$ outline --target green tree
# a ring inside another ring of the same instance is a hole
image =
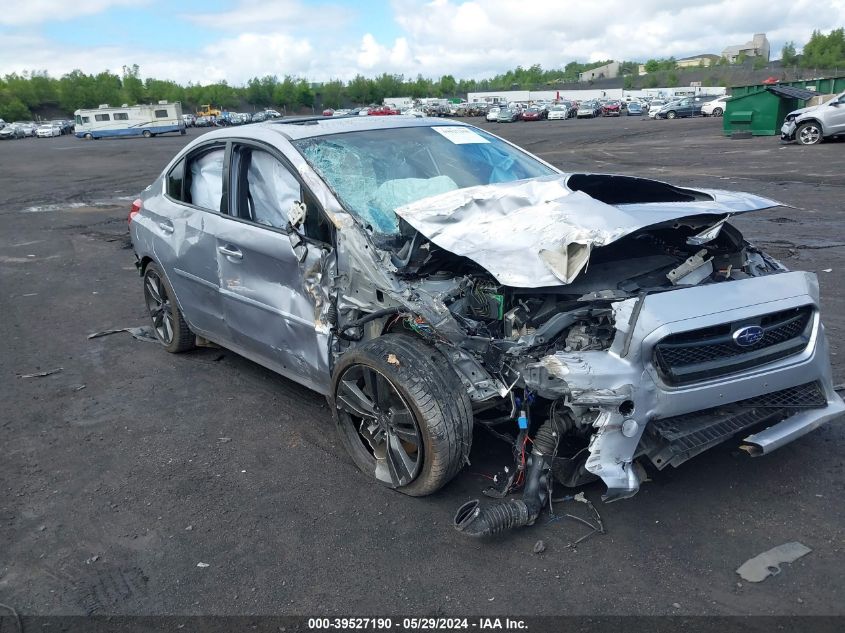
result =
[[[666,82],[667,80],[667,85],[672,86],[678,86],[680,82],[678,75],[674,72],[670,72],[667,77]]]
[[[652,73],[657,72],[660,68],[659,62],[655,59],[649,59],[645,64],[645,69],[647,73]]]
[[[814,31],[810,39],[803,49],[802,54],[801,65],[806,68],[835,68],[845,65],[845,28],[839,28],[831,31],[828,35],[824,35],[819,31]]]
[[[630,75],[626,75],[623,80],[623,88],[627,90],[630,90],[634,88],[634,80],[632,76]]]
[[[134,105],[139,103],[145,100],[145,88],[144,84],[140,78],[140,70],[138,65],[134,63],[131,67],[123,66],[121,97],[123,102]]]
[[[784,66],[796,66],[799,60],[799,56],[797,55],[795,45],[793,41],[789,41],[784,44],[781,53],[781,61]]]
[[[340,108],[343,104],[344,90],[343,83],[338,80],[333,80],[323,84],[321,90],[322,106],[330,108]]]
[[[457,82],[453,76],[448,74],[441,77],[439,83],[439,92],[442,97],[454,97],[457,86]]]
[[[18,98],[10,93],[9,89],[0,89],[0,118],[8,122],[19,120],[28,120],[32,118],[31,112],[23,102]]]
[[[761,56],[755,56],[753,59],[752,66],[753,70],[760,70],[765,68],[768,64],[767,60]]]
[[[296,85],[296,108],[312,108],[314,104],[314,94],[308,81],[304,79],[300,79]]]

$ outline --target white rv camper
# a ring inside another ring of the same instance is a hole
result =
[[[182,118],[182,110],[180,102],[172,103],[161,101],[156,104],[114,107],[105,104],[96,109],[81,109],[75,111],[75,135],[80,138],[91,139],[106,137],[139,136],[150,137],[160,134],[175,132],[185,134],[185,124]]]

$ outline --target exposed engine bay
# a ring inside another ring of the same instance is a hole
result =
[[[549,497],[552,481],[576,487],[601,477],[607,486],[605,502],[628,497],[639,491],[639,477],[633,464],[638,457],[649,456],[659,469],[670,462],[676,466],[705,448],[694,448],[665,460],[668,448],[657,440],[644,438],[643,430],[656,411],[642,410],[655,390],[645,382],[647,359],[637,329],[641,319],[654,330],[659,309],[643,314],[644,304],[694,288],[700,290],[694,301],[725,295],[721,288],[788,271],[778,262],[747,242],[729,220],[731,214],[698,213],[628,230],[619,238],[582,244],[587,256],[568,284],[563,278],[574,271],[570,265],[555,285],[532,286],[524,277],[518,285],[507,285],[472,258],[451,251],[406,226],[401,239],[382,245],[400,293],[387,293],[402,303],[347,322],[337,332],[347,343],[396,331],[412,332],[443,352],[474,401],[474,420],[512,444],[515,463],[506,465],[487,494],[499,498],[522,489],[524,498],[483,510],[476,501],[461,508],[454,522],[458,529],[476,537],[533,522]],[[710,196],[679,194],[689,201]],[[703,404],[691,403],[687,410],[704,409]],[[700,305],[690,314],[702,313]]]

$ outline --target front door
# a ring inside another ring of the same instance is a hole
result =
[[[328,332],[324,325],[318,326],[318,308],[314,293],[306,288],[306,271],[318,271],[328,245],[323,248],[314,243],[308,244],[304,259],[300,262],[291,244],[287,214],[293,204],[304,199],[302,186],[279,155],[261,147],[235,143],[232,148],[230,166],[230,217],[217,233],[217,262],[220,278],[220,293],[230,338],[234,348],[248,357],[316,390],[326,393],[329,385]],[[308,213],[316,213],[317,209],[308,209]]]

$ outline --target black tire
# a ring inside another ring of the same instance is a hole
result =
[[[669,119],[675,119],[677,115],[675,111],[674,111],[671,110],[666,113],[666,118]]]
[[[400,334],[388,334],[360,345],[342,356],[334,371],[330,403],[342,442],[358,468],[384,485],[411,496],[423,496],[435,492],[452,479],[468,460],[472,439],[472,409],[470,400],[457,375],[439,351],[416,338]],[[396,423],[395,408],[404,415],[404,435],[412,423],[417,442],[402,442],[402,450],[415,461],[414,468],[405,469],[406,479],[398,479],[395,462],[385,449],[383,458],[377,458],[376,451],[390,445],[386,426]],[[366,373],[379,385],[374,408],[377,414],[365,417],[351,413],[349,403],[360,404],[361,400],[351,397],[356,385],[363,394],[366,390]],[[382,447],[372,445],[380,432],[383,439]],[[373,419],[369,429],[364,426],[364,419]],[[372,436],[368,438],[361,434],[368,430]]]
[[[151,262],[146,267],[144,273],[144,293],[145,301],[155,335],[164,348],[170,353],[178,353],[190,350],[195,346],[195,336],[191,331],[183,317],[175,300],[175,295],[166,277],[158,265]]]
[[[144,130],[142,134],[145,138],[150,138],[152,137],[152,133],[148,130]]]
[[[798,143],[804,145],[814,145],[818,144],[822,141],[823,135],[821,126],[816,121],[808,121],[798,126],[795,132],[795,138]]]
[[[721,117],[723,114],[723,109],[718,107],[717,107],[713,109],[712,116],[717,117]]]
[[[91,133],[87,133],[84,135],[84,139],[87,140],[93,140],[94,137],[93,136]]]

